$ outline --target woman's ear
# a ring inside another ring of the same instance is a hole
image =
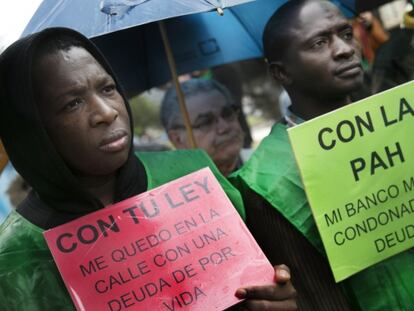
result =
[[[282,61],[274,61],[270,63],[269,64],[269,69],[274,79],[280,83],[281,85],[286,86],[290,84],[291,83],[291,79],[289,74],[288,71]]]
[[[186,132],[181,130],[170,129],[167,133],[170,141],[176,149],[187,149],[189,148],[187,142],[186,135],[184,135],[182,134]]]

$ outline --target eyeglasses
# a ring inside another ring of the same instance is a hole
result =
[[[222,108],[218,113],[211,111],[201,114],[197,117],[195,123],[191,125],[193,130],[198,130],[203,132],[207,132],[213,129],[217,124],[220,118],[227,122],[232,122],[236,120],[240,112],[240,108],[236,106],[232,105],[227,105]],[[181,124],[178,124],[171,127],[173,129],[185,129],[185,126]]]

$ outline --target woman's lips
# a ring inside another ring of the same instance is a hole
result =
[[[101,143],[98,148],[106,152],[115,152],[123,150],[127,145],[128,147],[128,135],[126,131],[122,130],[123,131],[119,131],[115,132],[101,141]]]

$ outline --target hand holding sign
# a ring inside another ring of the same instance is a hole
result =
[[[209,169],[204,169],[140,195],[118,203],[46,232],[45,237],[71,296],[78,310],[107,310],[111,311],[130,310],[211,310],[224,309],[240,301],[234,294],[239,287],[248,285],[246,298],[263,299],[287,299],[286,294],[291,292],[291,285],[270,285],[264,288],[255,288],[250,286],[274,283],[274,271]],[[286,286],[286,293],[277,288],[281,286]]]
[[[246,299],[242,305],[245,309],[252,311],[268,310],[272,310],[276,311],[283,310],[287,311],[292,310],[297,310],[296,299],[295,301],[296,292],[290,281],[290,271],[288,267],[284,265],[275,266],[275,278],[276,284],[264,286],[258,286],[238,289],[235,296],[242,299]]]

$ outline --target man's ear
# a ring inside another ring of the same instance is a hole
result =
[[[185,133],[185,132],[181,130],[177,130],[171,129],[172,130],[168,130],[167,134],[170,141],[176,149],[188,149],[186,137],[186,136],[182,134]]]
[[[288,85],[291,83],[291,79],[287,69],[283,62],[279,61],[274,61],[269,64],[269,69],[274,79],[284,86]]]

